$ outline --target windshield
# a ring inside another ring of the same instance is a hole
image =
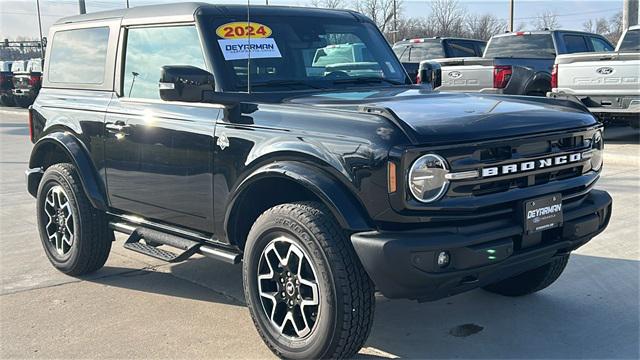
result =
[[[322,18],[312,22],[309,18],[295,18],[283,16],[256,16],[251,18],[251,24],[247,25],[246,21],[213,18],[214,39],[211,48],[220,53],[218,58],[224,60],[217,66],[223,66],[225,78],[225,85],[239,91],[246,91],[249,78],[252,91],[295,90],[344,87],[368,84],[405,84],[406,75],[394,54],[387,46],[381,46],[385,41],[375,26],[349,19]],[[247,38],[251,32],[251,40]]]
[[[527,34],[523,35],[518,35],[500,36],[492,38],[487,47],[484,56],[486,58],[506,57],[523,58],[554,58],[556,54],[551,34]]]
[[[445,56],[442,44],[439,40],[432,40],[419,43],[405,44],[399,44],[394,46],[393,49],[396,54],[402,62],[419,62],[426,60],[440,58],[444,58]]]
[[[636,30],[628,30],[621,43],[618,51],[623,52],[636,52],[640,51],[640,29]]]

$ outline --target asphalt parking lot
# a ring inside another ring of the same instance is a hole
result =
[[[273,358],[255,330],[243,301],[240,267],[216,262],[205,257],[170,265],[122,249],[123,237],[119,236],[105,268],[90,277],[76,278],[66,276],[52,269],[42,250],[35,223],[35,200],[25,191],[24,176],[31,145],[28,139],[26,111],[0,107],[0,358]],[[487,359],[540,358],[639,358],[640,231],[640,146],[637,132],[627,128],[611,128],[605,132],[606,144],[605,170],[598,186],[609,191],[614,199],[613,218],[607,231],[576,252],[560,280],[543,292],[524,298],[506,298],[479,290],[431,303],[390,300],[378,296],[375,323],[366,346],[360,353],[361,358],[479,358]]]

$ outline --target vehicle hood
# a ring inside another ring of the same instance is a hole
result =
[[[572,129],[596,125],[597,121],[585,108],[572,102],[536,97],[490,95],[463,93],[440,93],[413,87],[381,90],[360,90],[320,93],[308,96],[288,99],[288,103],[363,112],[378,113],[387,117],[403,130],[412,142],[419,144],[452,143],[475,141],[512,137]]]

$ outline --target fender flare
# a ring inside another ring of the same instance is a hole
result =
[[[276,177],[288,179],[299,184],[319,198],[330,210],[342,228],[352,231],[366,231],[372,229],[371,222],[363,205],[359,202],[354,194],[350,191],[338,180],[327,172],[303,163],[292,161],[280,161],[265,165],[254,170],[251,174],[244,178],[233,194],[228,204],[224,220],[224,230],[228,234],[231,219],[238,209],[237,201],[246,190],[256,183],[263,179]]]
[[[108,211],[108,203],[105,191],[99,180],[98,174],[89,155],[88,151],[79,139],[68,132],[55,132],[47,135],[39,139],[35,144],[32,150],[29,162],[29,169],[42,168],[47,154],[46,150],[50,145],[62,150],[72,162],[78,172],[81,183],[85,193],[92,205],[97,209],[104,211]],[[33,183],[29,182],[29,191],[32,195],[37,194],[37,189],[39,181]]]

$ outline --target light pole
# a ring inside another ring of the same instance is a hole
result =
[[[395,44],[397,40],[397,15],[397,0],[393,0],[393,31],[392,35],[393,43]]]
[[[41,57],[44,61],[44,47],[42,31],[41,15],[40,10],[40,5],[39,0],[36,0],[37,9],[38,21],[40,40],[40,47]]]
[[[512,32],[514,31],[514,0],[510,0],[510,16],[509,31]]]
[[[129,0],[126,0],[126,8],[128,9],[130,7],[129,2]]]
[[[79,10],[80,14],[86,14],[86,9],[85,0],[79,0]]]

